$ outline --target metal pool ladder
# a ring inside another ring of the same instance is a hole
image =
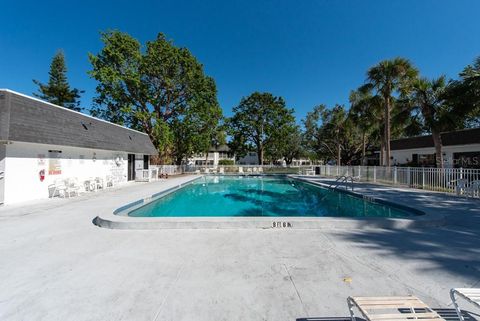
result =
[[[344,175],[339,177],[333,183],[328,186],[331,188],[336,189],[340,186],[342,186],[342,185],[339,184],[346,183],[343,185],[344,186],[346,190],[348,190],[349,182],[351,183],[350,186],[350,187],[353,192],[354,188],[354,184],[355,180],[353,176],[348,176]]]

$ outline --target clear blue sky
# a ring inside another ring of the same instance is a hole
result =
[[[154,38],[158,32],[163,32],[178,45],[188,47],[205,67],[206,73],[216,79],[219,101],[227,116],[231,114],[231,109],[240,99],[254,91],[268,91],[285,98],[289,107],[294,107],[298,118],[302,117],[317,104],[347,104],[349,91],[364,83],[366,69],[381,60],[398,56],[409,58],[427,78],[444,74],[453,78],[480,53],[480,0],[370,0],[232,1],[228,0],[162,1],[63,1],[22,1],[4,1],[1,6],[0,33],[0,88],[7,88],[27,94],[37,90],[31,79],[46,81],[50,61],[56,50],[62,48],[66,54],[71,86],[86,90],[82,98],[82,107],[90,108],[96,82],[86,75],[90,67],[87,52],[97,53],[101,47],[99,32],[110,28],[127,32],[143,42]]]

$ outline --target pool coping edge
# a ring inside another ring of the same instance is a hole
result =
[[[426,227],[439,227],[445,225],[446,219],[444,215],[420,210],[400,204],[369,196],[368,200],[425,214],[411,218],[387,218],[353,217],[344,218],[334,217],[201,217],[132,217],[117,214],[143,206],[154,200],[177,190],[204,176],[200,175],[180,184],[176,185],[165,190],[124,205],[111,212],[99,215],[92,220],[93,224],[100,227],[112,229],[137,230],[168,229],[359,229],[370,228],[393,229],[402,229]],[[331,189],[328,185],[318,182],[313,182],[296,175],[285,175],[292,178]],[[364,194],[339,189],[338,191],[364,198]]]

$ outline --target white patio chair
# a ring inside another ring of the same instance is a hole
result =
[[[455,308],[457,314],[460,321],[464,321],[464,318],[458,305],[457,301],[457,297],[461,297],[462,298],[473,305],[478,308],[480,308],[480,288],[454,288],[450,290],[450,296],[453,304]]]
[[[62,197],[65,198],[66,196],[66,191],[67,187],[64,179],[55,179],[53,184],[50,184],[48,187],[49,191],[52,191],[50,197],[55,197],[58,193],[58,197]]]
[[[75,178],[69,178],[65,180],[65,187],[66,185],[65,194],[69,197],[71,197],[73,193],[74,194],[78,196],[80,192],[80,185],[78,184],[78,180]]]
[[[253,167],[252,169],[253,173],[257,173],[257,167]]]
[[[96,177],[95,180],[95,190],[104,189],[104,182],[103,178],[100,177]]]
[[[466,179],[459,179],[455,181],[454,180],[455,186],[455,192],[457,195],[461,195],[464,194],[468,184],[468,180]]]
[[[263,173],[263,167],[259,167],[258,169],[258,173]]]
[[[480,195],[480,180],[475,180],[470,183],[470,185],[465,188],[465,193],[466,195],[471,197],[475,197]]]
[[[224,174],[225,172],[223,167],[220,167],[219,170],[219,174]]]
[[[106,188],[113,188],[114,186],[114,181],[112,176],[106,176],[105,185]]]
[[[84,188],[86,192],[95,192],[96,190],[96,188],[95,179],[91,178],[89,178],[84,181]]]
[[[238,168],[238,173],[244,174],[242,173],[244,173],[243,168],[244,167],[240,166]]]

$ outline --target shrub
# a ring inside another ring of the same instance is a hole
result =
[[[221,161],[220,159],[218,164],[221,165],[234,165],[234,161],[229,159],[222,159]]]

